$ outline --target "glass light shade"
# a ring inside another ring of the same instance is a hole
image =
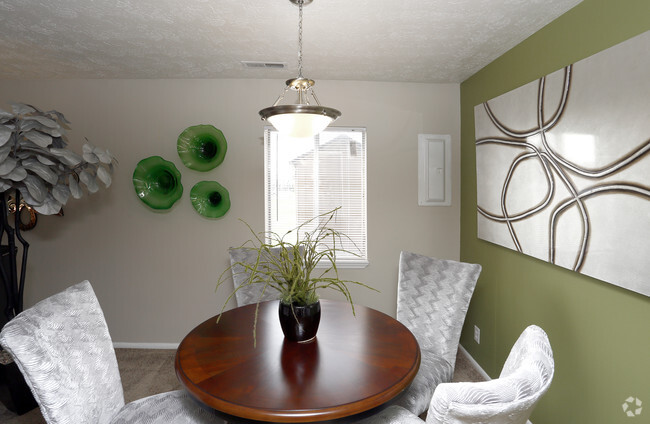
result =
[[[342,114],[337,110],[329,107],[299,104],[287,105],[274,106],[261,110],[259,113],[261,117],[271,123],[280,133],[290,137],[299,138],[311,137],[321,132],[332,122]]]
[[[301,138],[312,137],[322,131],[334,120],[327,116],[308,113],[286,113],[269,117],[268,120],[281,134],[296,138]]]

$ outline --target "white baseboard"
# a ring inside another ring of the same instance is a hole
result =
[[[171,349],[175,350],[179,347],[179,343],[141,343],[119,342],[114,342],[113,344],[114,348],[121,348],[144,349]]]
[[[491,378],[468,352],[463,346],[459,344],[459,350],[466,358],[470,363],[479,373],[485,380],[491,380]]]
[[[477,371],[481,376],[487,380],[492,380],[489,376],[476,361],[467,351],[463,346],[459,344],[459,350],[466,358],[470,363]],[[530,420],[529,421],[528,419],[527,424],[532,424]]]

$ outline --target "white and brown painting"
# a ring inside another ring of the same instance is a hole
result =
[[[650,31],[640,35],[475,107],[475,126],[477,165],[478,234],[480,238],[645,295],[650,297]]]

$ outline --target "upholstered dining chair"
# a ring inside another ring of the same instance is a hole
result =
[[[433,258],[409,252],[402,251],[400,255],[398,285],[397,319],[413,333],[418,341],[421,351],[421,363],[419,371],[411,385],[400,396],[395,403],[418,415],[426,411],[437,384],[452,381],[461,332],[471,297],[481,271],[481,265]]]
[[[538,326],[532,325],[525,329],[514,345],[506,361],[499,378],[484,382],[460,383],[443,383],[437,386],[429,406],[425,424],[525,424],[534,408],[550,386],[554,373],[554,362],[552,350],[546,333]],[[399,406],[391,406],[376,414],[357,423],[360,424],[423,424],[424,422],[411,412]]]
[[[38,403],[45,421],[49,424],[116,424],[139,423],[156,424],[224,423],[212,413],[204,409],[183,391],[173,391],[140,399],[125,405],[122,385],[114,349],[103,313],[90,283],[84,281],[46,299],[27,309],[7,323],[0,334],[0,343],[13,357]]]
[[[264,284],[256,284],[244,285],[248,278],[249,274],[245,267],[240,263],[250,264],[252,267],[257,259],[258,252],[244,247],[229,248],[232,275],[234,286],[236,290],[235,295],[235,299],[237,306],[242,306],[250,304],[254,304],[263,301],[278,299],[278,294],[276,290],[268,288],[264,291]]]

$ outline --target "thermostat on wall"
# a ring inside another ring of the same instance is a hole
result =
[[[426,134],[418,134],[418,204],[421,206],[451,206],[451,135]]]

